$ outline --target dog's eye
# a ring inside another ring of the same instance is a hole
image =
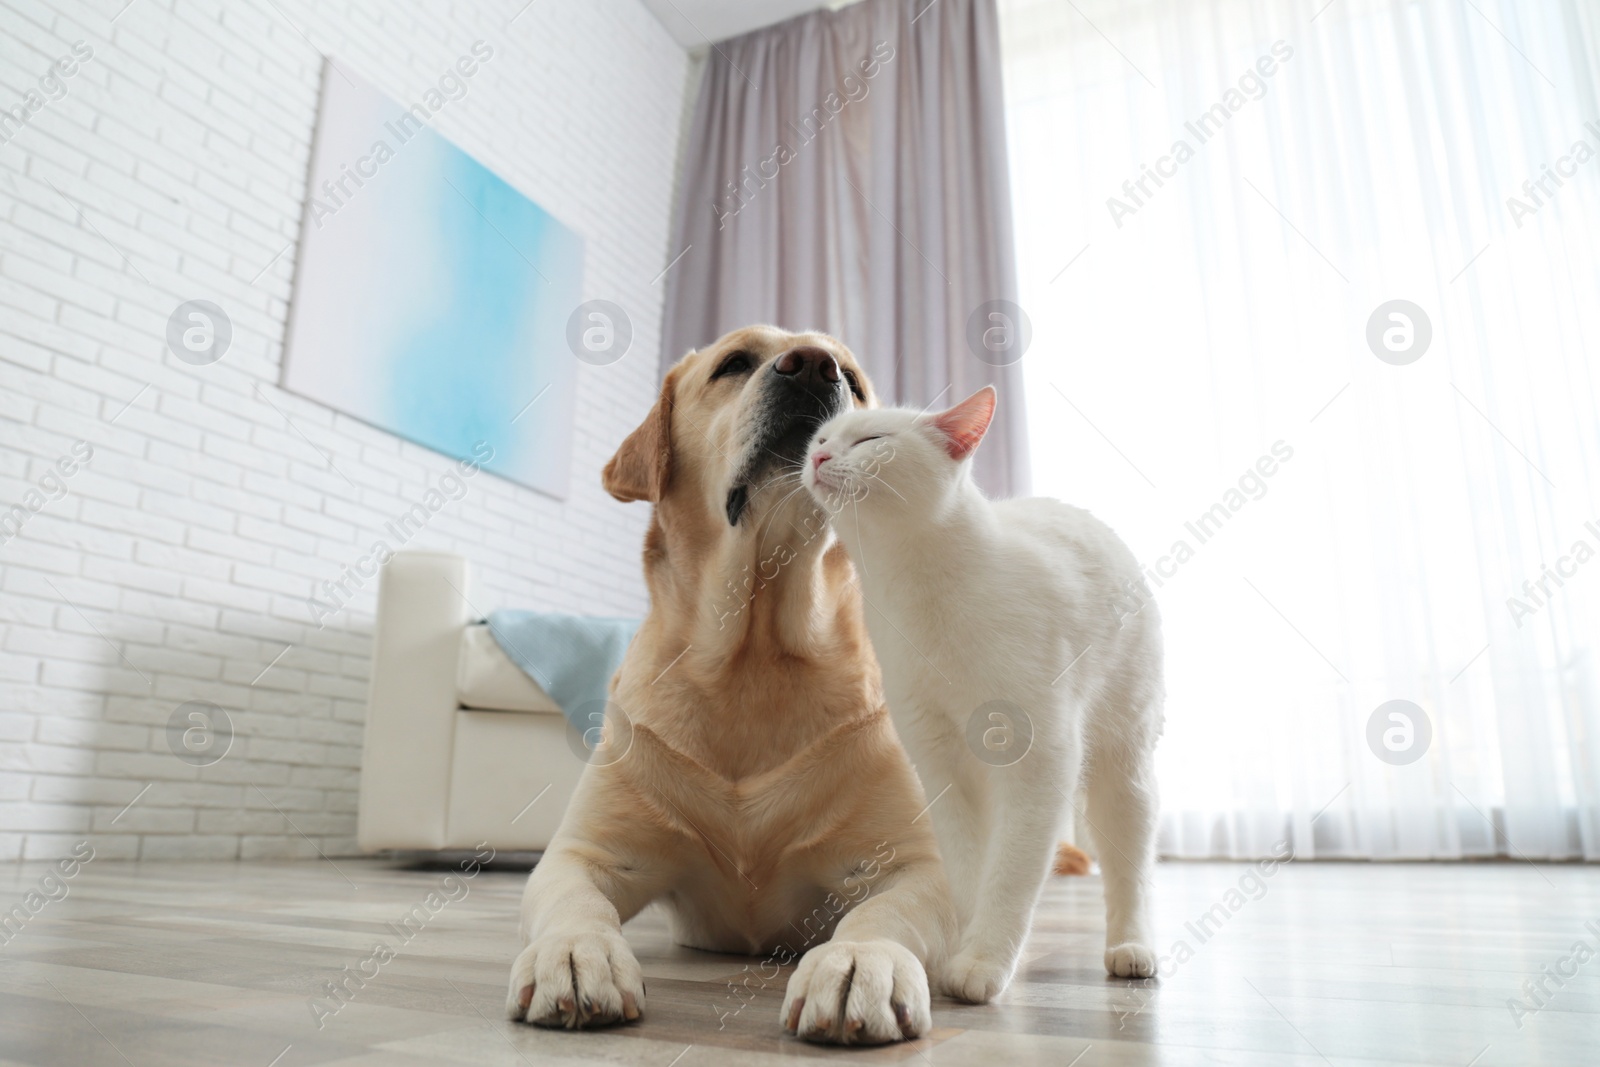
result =
[[[864,392],[860,385],[858,377],[854,371],[846,368],[843,372],[846,380],[853,395],[860,401],[865,402],[865,397]]]
[[[721,362],[711,376],[710,380],[714,381],[728,375],[748,373],[753,369],[754,364],[750,353],[741,350],[730,354]]]

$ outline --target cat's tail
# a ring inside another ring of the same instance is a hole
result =
[[[1054,866],[1054,872],[1059,875],[1070,876],[1088,875],[1091,867],[1091,857],[1082,850],[1069,843],[1061,842],[1058,846]]]

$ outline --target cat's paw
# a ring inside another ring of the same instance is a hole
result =
[[[917,1038],[931,1028],[930,997],[925,969],[915,955],[897,942],[878,940],[867,942],[829,942],[814,948],[803,957],[787,987],[780,1020],[786,1031],[809,1041],[847,1045],[875,1045]]]
[[[509,1019],[547,1027],[573,1029],[603,1026],[638,1019],[644,1008],[644,984],[638,961],[620,934],[609,932],[540,937],[521,951],[513,965],[506,1011]]]
[[[1110,975],[1121,978],[1148,978],[1155,977],[1157,973],[1157,957],[1154,951],[1139,942],[1126,942],[1106,949],[1104,960],[1106,968]]]
[[[1012,973],[1010,965],[964,950],[952,958],[943,970],[940,985],[941,992],[960,1000],[975,1004],[988,1003],[1008,986]]]

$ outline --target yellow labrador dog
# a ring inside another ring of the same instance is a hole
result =
[[[890,724],[850,562],[800,488],[798,467],[814,428],[846,407],[875,405],[870,385],[846,346],[826,335],[751,326],[685,357],[666,377],[657,403],[604,469],[603,484],[616,499],[655,504],[643,551],[651,608],[613,683],[604,740],[591,757],[556,836],[527,882],[521,908],[522,949],[512,968],[507,1008],[510,1019],[573,1029],[637,1019],[645,1009],[645,982],[619,927],[653,900],[666,904],[679,943],[707,950],[766,955],[776,964],[801,959],[788,985],[780,1022],[807,1040],[868,1045],[918,1037],[930,1028],[928,970],[942,965],[956,922],[920,786]]]

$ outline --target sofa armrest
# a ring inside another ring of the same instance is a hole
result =
[[[358,845],[363,852],[385,849],[437,849],[445,847],[455,722],[457,662],[463,629],[471,619],[468,562],[455,554],[411,551],[398,553],[383,567],[380,582],[363,753],[358,815]]]

